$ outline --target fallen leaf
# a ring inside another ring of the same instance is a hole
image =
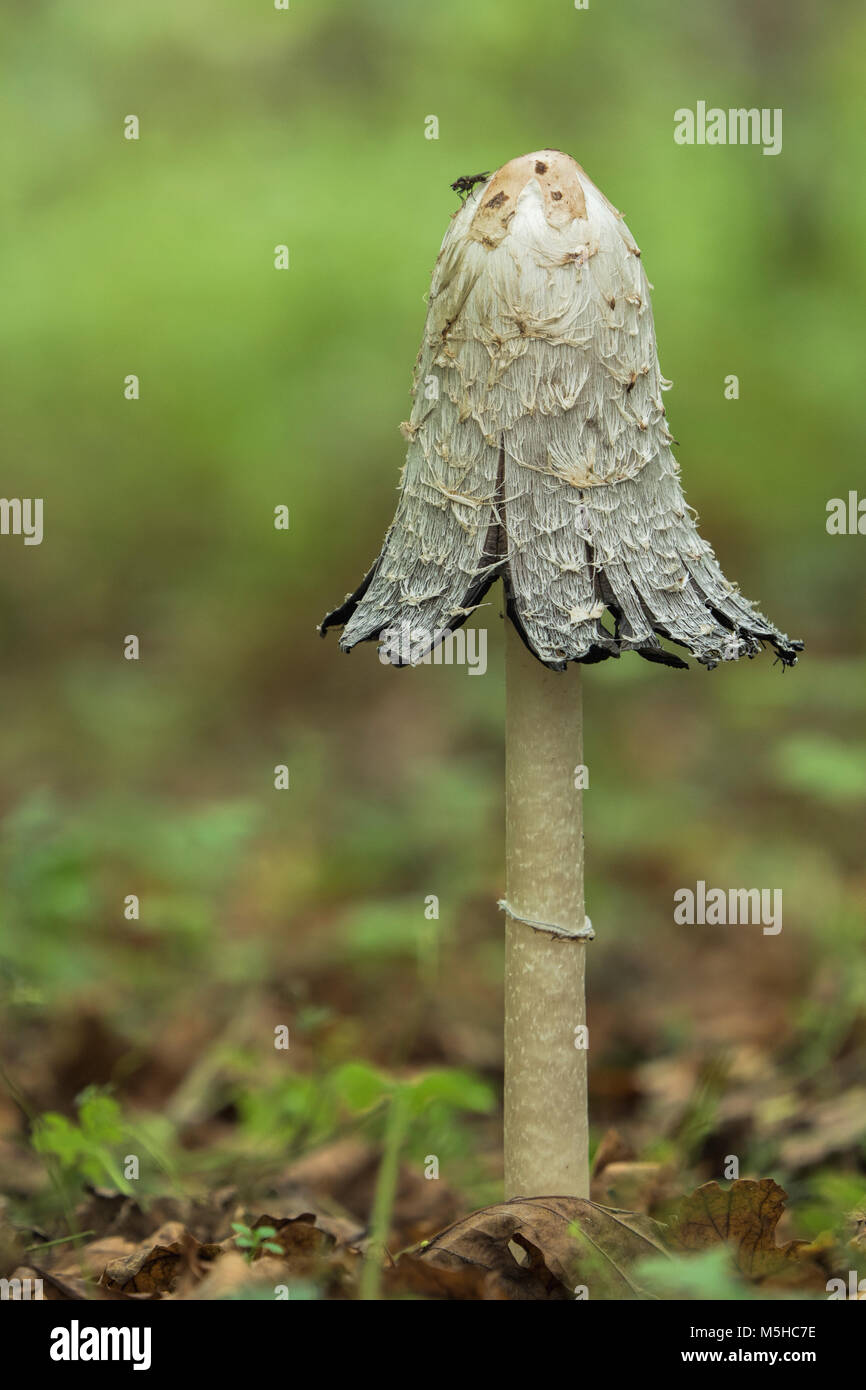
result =
[[[43,1282],[43,1300],[50,1301],[123,1301],[128,1297],[124,1294],[101,1288],[91,1278],[82,1278],[80,1274],[60,1273],[33,1264],[22,1272],[40,1278]],[[22,1271],[18,1269],[17,1274],[21,1275]]]
[[[633,1275],[633,1265],[650,1255],[667,1254],[660,1227],[646,1215],[603,1207],[593,1202],[571,1197],[519,1198],[481,1210],[446,1229],[415,1255],[418,1259],[451,1271],[467,1265],[481,1268],[491,1275],[491,1296],[530,1300],[574,1298],[577,1286],[586,1286],[592,1298],[639,1298],[648,1296]]]
[[[287,1229],[299,1223],[313,1229],[316,1234],[307,1241],[318,1246],[322,1234],[327,1235],[332,1244],[347,1245],[358,1245],[366,1234],[356,1221],[322,1210],[319,1205],[300,1201],[292,1202],[283,1201],[276,1204],[269,1215],[262,1215],[249,1224],[254,1229],[263,1226],[271,1226],[277,1229],[279,1242],[288,1250],[287,1241],[296,1245],[308,1238],[308,1232],[298,1229],[291,1231]],[[279,1239],[281,1231],[286,1233],[285,1241]]]
[[[100,1285],[112,1291],[160,1297],[173,1292],[178,1279],[185,1269],[200,1277],[206,1266],[223,1254],[225,1246],[213,1243],[203,1244],[177,1223],[169,1223],[130,1255],[114,1260],[107,1264],[100,1279]]]
[[[771,1177],[759,1180],[737,1179],[725,1190],[716,1182],[704,1184],[678,1203],[668,1227],[668,1236],[671,1248],[681,1252],[697,1252],[723,1244],[730,1248],[736,1268],[748,1280],[758,1283],[769,1281],[801,1285],[826,1276],[811,1260],[812,1248],[803,1240],[792,1240],[783,1245],[777,1244],[776,1230],[787,1200],[787,1193]]]

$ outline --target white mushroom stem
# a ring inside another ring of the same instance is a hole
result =
[[[582,764],[581,676],[577,664],[560,673],[547,669],[528,652],[511,622],[506,622],[506,798],[507,898],[505,970],[505,1048],[504,1135],[506,1196],[572,1195],[587,1198],[589,1189],[586,1049],[581,1035],[585,1025],[585,940],[555,936],[517,919],[523,918],[569,931],[581,930],[585,922],[581,791],[575,786],[575,769]]]

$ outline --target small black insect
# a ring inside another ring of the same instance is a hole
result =
[[[465,201],[475,184],[487,180],[490,176],[490,170],[471,176],[461,176],[449,186],[461,196],[461,203]]]

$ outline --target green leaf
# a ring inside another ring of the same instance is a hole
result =
[[[339,1067],[333,1075],[332,1084],[336,1095],[351,1111],[360,1112],[368,1110],[393,1091],[394,1083],[389,1077],[364,1063],[352,1062]]]
[[[429,1072],[411,1085],[411,1108],[417,1114],[432,1101],[440,1101],[454,1109],[489,1114],[495,1106],[496,1100],[493,1090],[487,1083],[471,1073],[456,1069],[444,1069]]]
[[[73,1166],[83,1149],[83,1137],[80,1130],[65,1117],[55,1112],[48,1112],[35,1123],[32,1143],[37,1153],[55,1155],[65,1166]]]
[[[125,1134],[121,1109],[116,1100],[104,1091],[96,1087],[88,1087],[78,1099],[78,1109],[81,1131],[86,1138],[96,1144],[119,1143]]]

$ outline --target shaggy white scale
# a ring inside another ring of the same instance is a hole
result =
[[[414,377],[412,414],[403,428],[408,444],[399,504],[380,555],[358,590],[323,620],[321,631],[343,624],[342,649],[402,627],[436,632],[457,627],[474,611],[497,576],[504,579],[509,615],[529,649],[550,668],[563,669],[570,661],[593,662],[631,650],[666,665],[685,666],[658,638],[682,645],[707,667],[757,653],[768,642],[787,666],[803,645],[786,637],[727,581],[683,496],[665,414],[649,287],[636,242],[620,215],[574,160],[560,151],[546,150],[516,158],[471,190],[447,230],[435,267],[424,334]]]

